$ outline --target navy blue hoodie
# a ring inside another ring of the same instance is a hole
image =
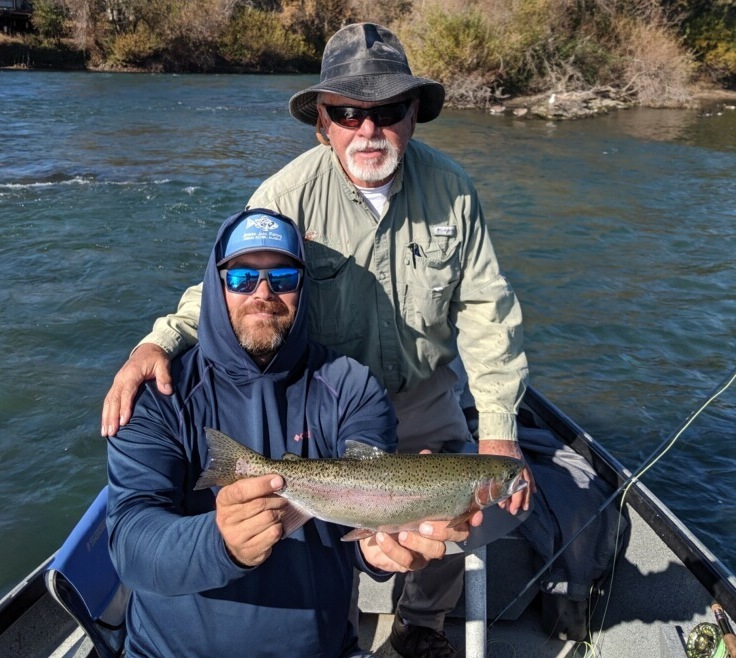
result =
[[[134,591],[128,607],[128,656],[141,656],[219,656],[337,658],[357,646],[356,633],[348,620],[354,566],[372,573],[362,559],[358,544],[339,541],[347,528],[314,520],[276,544],[270,557],[257,568],[242,568],[229,557],[215,522],[213,491],[192,489],[208,461],[204,427],[214,427],[267,456],[279,459],[286,451],[311,458],[341,456],[347,439],[355,439],[394,451],[396,419],[383,389],[365,367],[306,339],[307,289],[302,291],[293,329],[272,362],[262,371],[239,344],[230,324],[216,264],[223,256],[225,230],[240,217],[236,214],[222,225],[205,272],[198,345],[173,362],[174,395],[160,395],[152,382],[140,393],[132,419],[108,444],[109,501],[108,522],[111,555],[122,581]]]

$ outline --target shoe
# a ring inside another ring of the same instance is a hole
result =
[[[540,596],[543,630],[551,637],[555,637],[560,640],[565,641],[582,642],[589,638],[588,625],[588,601],[576,601],[561,595],[557,595],[541,592]]]
[[[426,627],[404,624],[398,613],[395,616],[390,637],[390,642],[395,651],[405,658],[456,658],[456,651],[443,632]]]

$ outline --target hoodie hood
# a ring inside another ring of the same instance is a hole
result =
[[[307,349],[307,331],[306,314],[308,306],[305,277],[301,288],[295,320],[289,334],[273,359],[263,371],[243,348],[240,344],[231,325],[225,300],[223,285],[217,265],[224,257],[229,229],[247,215],[258,213],[270,215],[290,224],[294,230],[298,244],[299,258],[304,261],[304,246],[300,233],[292,220],[271,210],[250,209],[227,218],[219,230],[204,274],[200,319],[198,331],[200,350],[203,357],[238,383],[244,383],[256,377],[266,376],[278,379],[285,378],[302,361]]]

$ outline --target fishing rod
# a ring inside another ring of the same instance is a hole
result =
[[[654,451],[646,458],[638,469],[619,485],[617,489],[600,505],[591,518],[582,525],[547,561],[532,577],[521,591],[490,623],[488,627],[492,627],[544,574],[555,561],[606,508],[623,493],[621,500],[622,507],[626,495],[631,487],[670,450],[679,438],[698,416],[718,397],[729,388],[736,378],[736,368],[734,368],[708,395],[702,404],[685,419],[676,430],[660,443]]]

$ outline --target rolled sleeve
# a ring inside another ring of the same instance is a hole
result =
[[[478,432],[480,440],[487,439],[493,439],[515,441],[517,440],[517,435],[516,414],[490,413],[483,413],[479,412],[479,419]]]

